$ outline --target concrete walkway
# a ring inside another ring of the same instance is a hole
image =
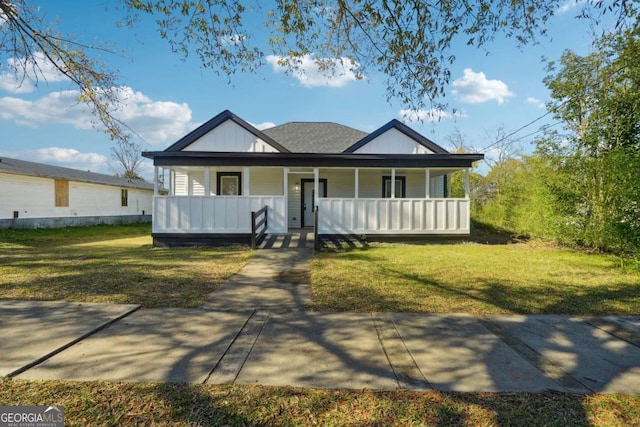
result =
[[[310,300],[310,261],[313,255],[313,248],[281,248],[283,249],[259,250],[247,265],[215,291],[208,296],[208,301],[202,308],[221,309],[302,309]]]
[[[397,313],[331,313],[305,312],[302,308],[309,296],[308,263],[312,253],[302,250],[263,250],[238,274],[210,296],[208,306],[198,309],[140,309],[136,306],[50,302],[0,301],[0,375],[28,379],[100,380],[119,381],[178,381],[215,384],[254,384],[336,388],[402,389],[452,391],[505,392],[552,390],[579,393],[617,393],[640,394],[640,317],[587,317],[548,315],[498,315],[476,316],[460,314],[441,315]]]

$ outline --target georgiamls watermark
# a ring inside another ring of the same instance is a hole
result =
[[[0,406],[0,427],[64,427],[64,406]]]

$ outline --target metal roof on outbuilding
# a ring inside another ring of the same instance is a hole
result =
[[[21,175],[65,180],[130,188],[149,190],[153,190],[153,184],[140,180],[124,178],[75,169],[27,161],[4,157],[0,157],[0,173],[9,173]]]

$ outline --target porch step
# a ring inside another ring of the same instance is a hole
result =
[[[320,238],[319,245],[322,249],[335,250],[349,248],[362,248],[367,246],[367,241],[357,236],[344,234],[345,235],[341,235],[323,236]]]
[[[257,248],[260,249],[276,249],[299,248],[313,248],[314,240],[313,231],[301,230],[282,234],[266,234],[264,239]]]
[[[288,232],[285,234],[266,234],[264,239],[257,248],[259,249],[276,249],[299,248],[314,248],[314,233],[310,230],[301,229]],[[331,250],[335,250],[347,248],[361,248],[367,245],[366,241],[357,236],[351,235],[333,235],[322,237],[319,243],[321,248]]]

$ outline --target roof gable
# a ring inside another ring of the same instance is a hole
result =
[[[169,147],[164,151],[207,151],[238,152],[289,152],[289,150],[276,142],[271,138],[228,110],[225,110],[188,134]]]
[[[344,153],[375,154],[448,154],[448,151],[404,124],[397,120],[393,119],[382,127],[366,136],[345,150]]]

